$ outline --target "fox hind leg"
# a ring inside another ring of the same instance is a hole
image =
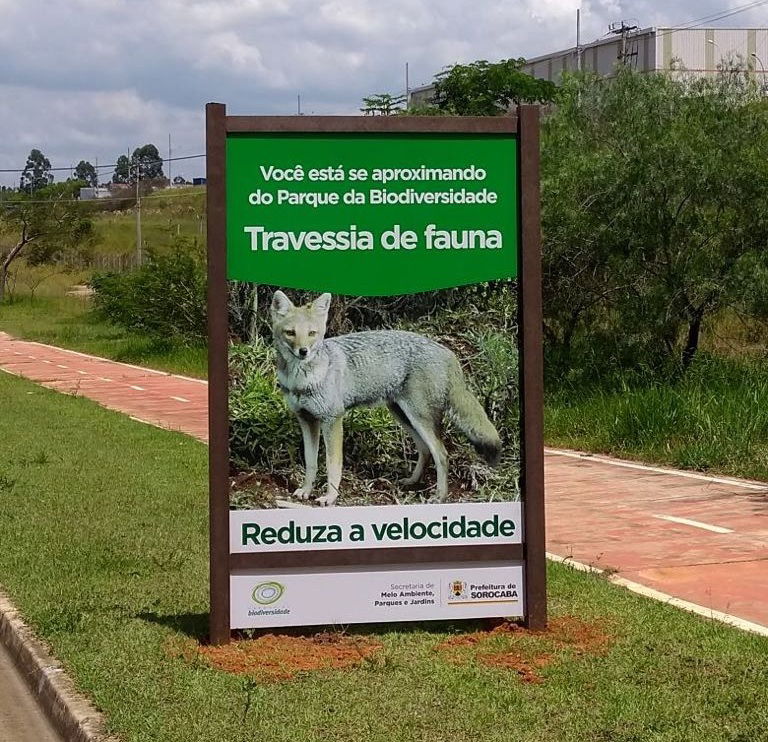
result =
[[[398,404],[404,414],[415,431],[426,445],[435,463],[437,478],[436,494],[432,499],[438,502],[444,501],[448,493],[448,481],[447,477],[448,465],[448,455],[441,438],[440,427],[437,416],[432,416],[428,414],[419,414],[415,405],[411,405],[409,402],[398,400]]]
[[[342,473],[343,457],[343,417],[338,417],[330,422],[322,424],[322,431],[325,445],[326,455],[327,483],[326,493],[317,500],[320,505],[329,506],[334,505],[339,494],[339,490]]]
[[[408,418],[398,404],[393,402],[388,405],[389,409],[395,418],[412,438],[416,446],[418,453],[418,459],[410,476],[399,480],[399,484],[407,487],[416,485],[421,481],[427,463],[429,459],[429,448],[423,439],[411,424]]]
[[[302,499],[308,499],[311,494],[317,474],[320,433],[320,422],[314,418],[304,415],[299,415],[298,420],[301,428],[303,440],[305,467],[305,474],[303,484],[293,492],[293,496]]]

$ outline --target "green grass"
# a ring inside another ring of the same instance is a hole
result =
[[[52,296],[39,295],[33,299],[27,296],[18,297],[13,302],[0,305],[0,329],[14,336],[93,354],[116,360],[198,377],[205,377],[207,368],[206,348],[197,346],[190,347],[167,342],[161,342],[139,335],[95,318],[86,299],[64,295]]]
[[[539,684],[521,684],[515,674],[470,663],[452,664],[434,650],[437,643],[462,630],[462,626],[436,625],[361,627],[358,631],[375,636],[384,644],[384,659],[351,671],[326,671],[279,683],[263,684],[251,679],[232,676],[166,653],[167,643],[205,633],[207,606],[206,447],[188,437],[144,426],[80,398],[59,394],[0,373],[0,580],[34,628],[50,645],[83,690],[107,713],[111,729],[126,742],[244,742],[257,739],[267,742],[448,742],[629,741],[755,742],[768,739],[768,641],[635,596],[598,577],[555,566],[549,567],[551,612],[606,623],[616,642],[603,654],[558,651]]]
[[[768,365],[764,360],[716,358],[702,355],[682,380],[638,381],[606,388],[572,385],[548,393],[545,413],[546,441],[551,445],[606,453],[690,469],[716,472],[768,481]]]
[[[141,219],[143,245],[147,249],[163,249],[171,244],[174,237],[179,236],[192,237],[205,244],[205,187],[158,190],[142,200]],[[98,240],[95,253],[104,255],[133,253],[136,245],[136,215],[133,209],[119,212],[104,212],[93,218]]]
[[[162,250],[171,245],[175,236],[187,236],[205,244],[205,187],[191,187],[183,189],[169,189],[157,191],[142,199],[141,219],[143,244],[145,248]],[[131,255],[136,251],[136,211],[132,208],[121,211],[106,211],[98,212],[92,216],[97,240],[94,249],[97,261],[100,256]],[[16,234],[0,232],[0,253],[9,248],[16,240]]]

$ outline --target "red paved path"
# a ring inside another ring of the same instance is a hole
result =
[[[617,572],[624,578],[716,611],[721,611],[768,627],[768,484],[706,477],[690,473],[654,469],[611,459],[548,450],[546,459],[548,548],[551,553]],[[16,340],[0,332],[0,369],[26,377],[61,392],[76,393],[150,423],[207,439],[207,384],[202,381],[122,364],[40,344]],[[700,526],[669,521],[669,516],[699,522]]]

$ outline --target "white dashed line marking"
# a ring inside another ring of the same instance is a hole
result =
[[[58,368],[67,369],[68,367],[68,366],[61,364],[56,364]]]
[[[109,378],[105,377],[101,377],[101,380],[107,382],[112,382],[113,380]]]
[[[54,363],[53,362],[49,360],[43,359],[41,359],[43,363],[50,364]]]
[[[135,385],[130,385],[130,389],[131,388],[138,391],[145,391],[145,388]]]
[[[732,533],[733,529],[712,525],[698,521],[674,516],[664,515],[654,515],[653,517],[675,523],[686,525],[721,534]]]
[[[170,398],[179,402],[187,403],[191,401],[190,400],[183,397],[177,396],[171,396]]]
[[[83,375],[88,375],[88,372],[80,370],[76,370],[77,373]]]

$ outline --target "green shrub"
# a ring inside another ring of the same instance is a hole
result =
[[[170,251],[162,254],[150,252],[146,264],[131,272],[95,274],[90,283],[94,291],[94,303],[98,313],[106,319],[125,328],[163,340],[170,340],[197,344],[206,338],[206,270],[203,250],[193,241],[181,237]]]

